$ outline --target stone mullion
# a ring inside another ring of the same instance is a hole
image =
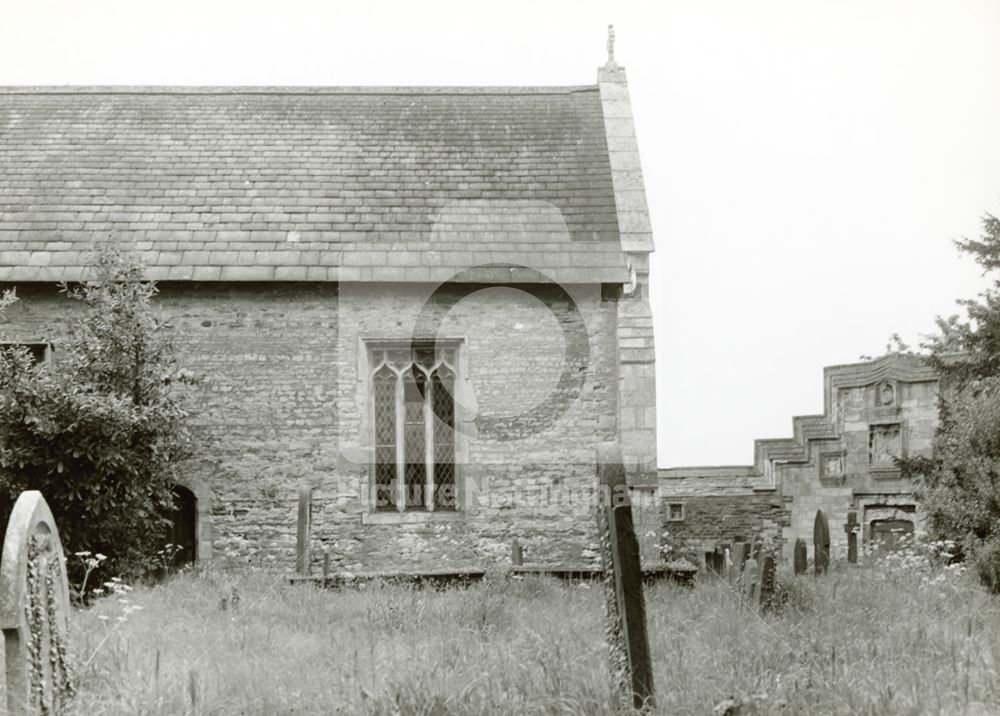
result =
[[[405,480],[405,447],[404,443],[405,435],[405,371],[397,375],[395,400],[396,418],[396,482],[397,502],[396,507],[398,512],[404,512],[406,507],[405,498],[406,489]]]

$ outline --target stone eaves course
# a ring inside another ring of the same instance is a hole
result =
[[[532,282],[536,275],[509,266],[526,265],[562,283],[621,282],[627,280],[600,93],[597,86],[547,88],[0,88],[0,281],[49,281],[82,279],[90,242],[105,235],[135,242],[152,279],[190,281],[443,281],[472,266],[483,267],[462,276],[467,281]]]

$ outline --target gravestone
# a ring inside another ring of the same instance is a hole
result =
[[[848,511],[847,520],[844,529],[847,534],[848,546],[848,562],[853,564],[857,562],[857,543],[858,533],[860,526],[857,519],[857,511]]]
[[[759,577],[757,561],[751,557],[744,564],[743,571],[740,582],[741,595],[745,601],[752,602],[755,589],[756,589]]]
[[[296,574],[306,576],[310,573],[311,563],[311,508],[312,488],[304,487],[299,492],[297,529],[296,538]]]
[[[742,574],[743,566],[747,558],[749,551],[749,546],[746,542],[738,541],[733,544],[732,558],[734,578],[738,580]]]
[[[720,576],[724,574],[725,562],[725,557],[721,545],[717,545],[712,554],[712,570]]]
[[[68,632],[69,594],[62,545],[50,509],[39,491],[24,491],[17,499],[7,525],[0,564],[0,623],[5,641],[7,713],[18,716],[32,714],[60,714],[65,712],[73,690],[68,661]]]
[[[775,591],[775,576],[776,566],[774,558],[771,554],[765,554],[763,557],[759,567],[759,597],[757,601],[758,608],[765,608],[770,604]]]
[[[521,544],[516,539],[512,543],[512,549],[511,560],[513,566],[521,566],[523,563],[523,549]]]
[[[829,567],[830,549],[830,539],[828,522],[823,510],[817,510],[814,525],[813,539],[814,543],[814,574],[819,575],[825,573]]]
[[[646,622],[638,543],[633,524],[630,495],[618,446],[612,442],[598,445],[596,456],[598,498],[597,523],[600,540],[606,601],[606,628],[609,647],[610,669],[616,690],[621,694],[623,702],[629,702],[636,708],[653,708],[655,704],[654,689]]]
[[[793,560],[793,569],[795,575],[805,574],[807,570],[807,547],[805,541],[800,538],[797,538],[794,545]]]

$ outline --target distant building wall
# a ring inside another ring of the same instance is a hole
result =
[[[691,541],[699,549],[709,549],[717,542],[764,533],[777,537],[788,560],[796,538],[811,544],[816,511],[822,509],[829,521],[833,556],[846,555],[848,511],[855,511],[861,528],[860,540],[869,540],[875,523],[887,520],[904,520],[918,526],[924,517],[914,497],[912,483],[902,477],[892,457],[931,456],[937,421],[937,376],[919,357],[893,354],[868,362],[828,367],[824,372],[824,414],[793,418],[794,437],[786,439],[756,441],[754,466],[675,468],[659,470],[658,497],[664,528]],[[677,519],[678,509],[683,511],[682,519]]]

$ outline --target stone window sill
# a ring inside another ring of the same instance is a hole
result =
[[[455,522],[464,520],[464,514],[459,511],[443,511],[431,512],[425,511],[391,512],[370,512],[362,513],[362,524],[369,525],[421,524],[432,522],[438,523],[443,522]]]

